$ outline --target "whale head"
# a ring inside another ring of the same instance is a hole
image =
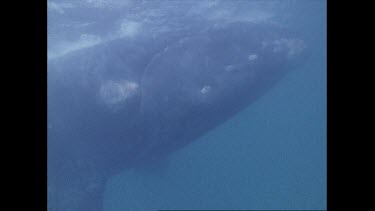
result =
[[[203,33],[183,38],[169,46],[152,61],[146,70],[146,74],[142,81],[142,110],[152,113],[156,110],[166,110],[180,113],[184,110],[190,111],[195,109],[198,113],[211,114],[207,119],[211,119],[219,113],[225,116],[235,113],[249,104],[260,96],[287,73],[303,64],[308,56],[308,50],[306,42],[299,35],[281,27],[269,24],[259,24],[244,22],[237,22],[228,24],[218,25],[209,28]]]

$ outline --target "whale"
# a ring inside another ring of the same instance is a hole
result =
[[[60,57],[48,60],[48,91],[47,95],[48,139],[47,158],[48,182],[48,211],[102,211],[104,190],[108,179],[120,172],[129,169],[154,169],[172,153],[190,144],[209,131],[223,123],[267,93],[271,88],[287,74],[303,65],[308,57],[308,45],[304,38],[296,32],[285,27],[270,23],[258,23],[241,21],[227,23],[197,24],[186,28],[166,31],[158,34],[144,33],[136,37],[115,39],[68,53]]]

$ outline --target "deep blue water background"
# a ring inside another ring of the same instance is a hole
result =
[[[299,19],[288,19],[289,23],[300,29],[310,40],[311,56],[307,64],[288,75],[269,92],[259,100],[231,119],[210,132],[182,150],[174,153],[169,160],[168,166],[160,174],[154,175],[131,171],[126,171],[112,179],[107,188],[105,200],[105,206],[107,211],[134,210],[180,209],[326,209],[326,5],[324,1],[316,1],[312,0],[292,4],[293,8],[282,8],[297,11]]]
[[[321,0],[273,1],[252,1],[273,4],[267,8],[278,14],[274,18],[279,22],[292,27],[304,35],[307,39],[311,53],[309,60],[304,66],[293,71],[284,78],[265,95],[246,109],[183,149],[173,153],[165,163],[161,163],[158,172],[144,172],[127,170],[113,177],[109,182],[106,189],[104,203],[105,211],[139,211],[163,209],[326,209],[326,52],[326,2]],[[54,22],[58,22],[53,15],[49,20],[49,39],[51,50],[58,34],[64,36],[52,27]],[[73,30],[72,33],[64,32],[65,37],[75,37]]]

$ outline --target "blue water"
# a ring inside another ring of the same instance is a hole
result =
[[[295,28],[309,40],[311,55],[307,63],[289,74],[257,101],[232,118],[181,150],[174,152],[161,166],[159,171],[154,173],[126,170],[115,176],[108,182],[105,193],[104,204],[104,211],[139,211],[163,209],[326,209],[326,83],[326,2],[322,0],[301,0],[297,1],[251,1],[253,7],[258,5],[257,10],[271,11],[275,15],[273,20]],[[234,3],[243,4],[244,1],[226,1]],[[51,35],[48,39],[52,40],[56,38]],[[242,8],[243,13],[248,8]]]
[[[169,160],[167,169],[160,175],[151,175],[128,171],[122,173],[111,180],[107,188],[105,200],[106,211],[118,211],[125,210],[130,207],[135,210],[178,209],[326,209],[326,48],[326,9],[324,1],[316,1],[312,0],[297,4],[298,8],[293,8],[302,18],[291,24],[298,24],[310,38],[313,44],[311,57],[305,66],[296,70],[287,76],[262,98],[234,117],[182,150],[174,153]]]

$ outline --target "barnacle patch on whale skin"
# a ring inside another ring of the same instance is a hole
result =
[[[122,80],[118,81],[108,80],[101,84],[99,91],[99,96],[100,98],[106,105],[111,106],[117,105],[125,102],[130,98],[137,94],[139,90],[139,84],[135,82],[126,80]]]

